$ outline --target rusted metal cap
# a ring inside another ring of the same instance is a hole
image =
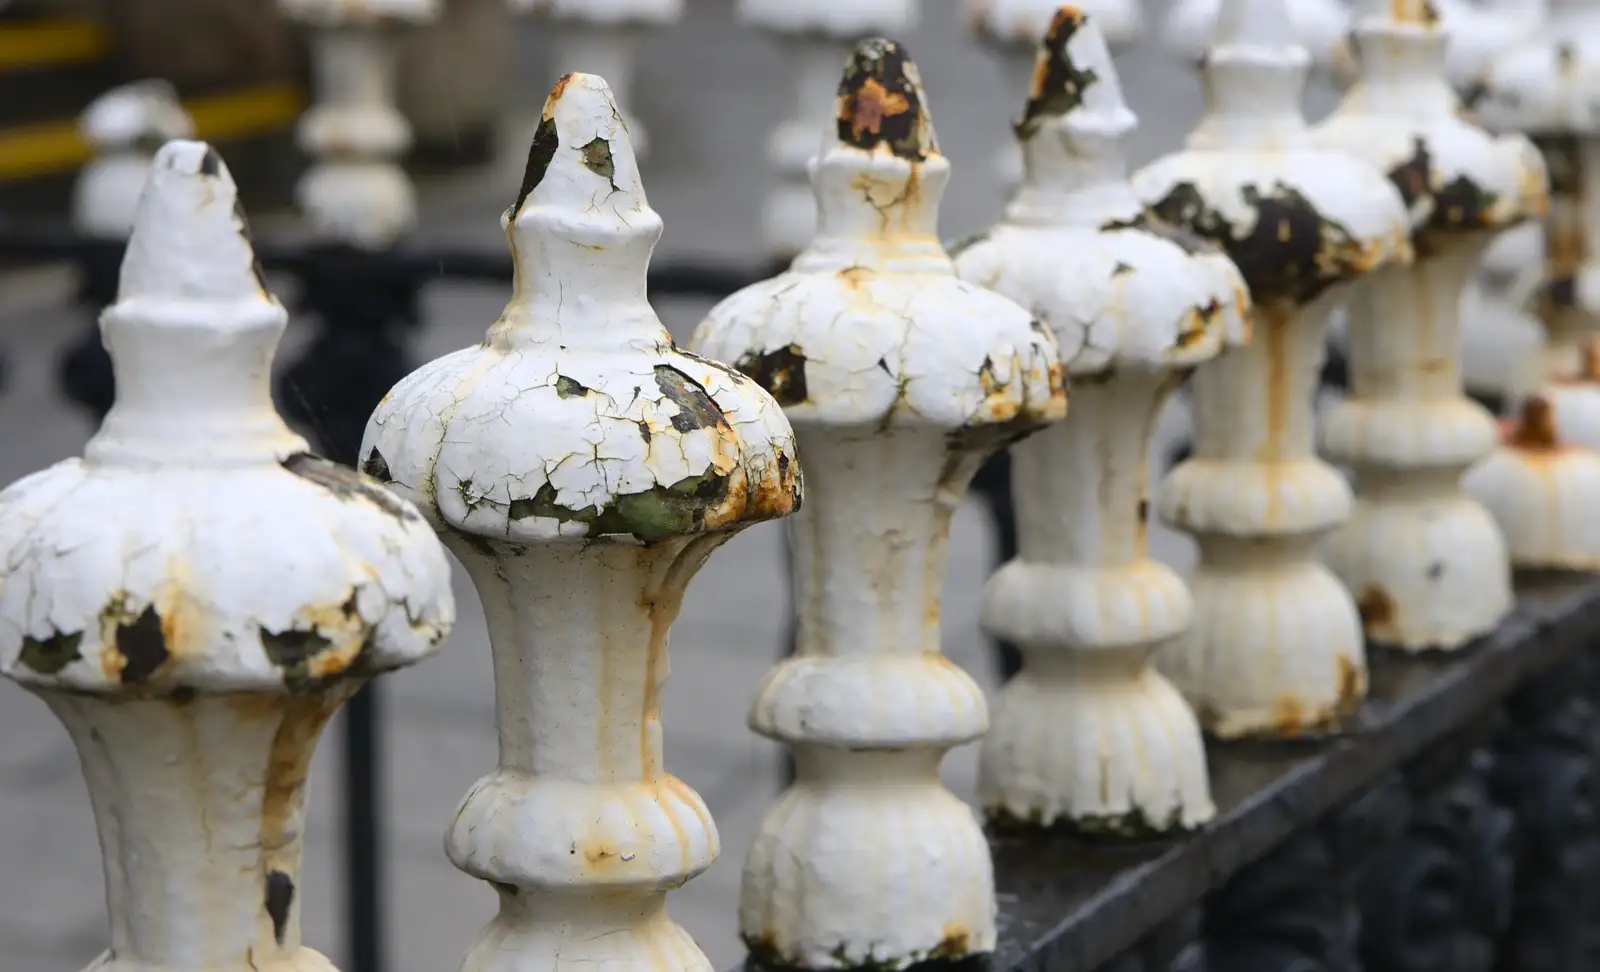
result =
[[[173,141],[156,154],[124,262],[118,301],[102,315],[102,332],[118,376],[116,403],[81,459],[68,460],[16,483],[0,497],[0,671],[35,686],[136,695],[239,691],[296,692],[410,663],[433,652],[453,622],[454,609],[444,551],[415,509],[354,472],[310,455],[272,407],[268,375],[286,314],[261,284],[233,181],[217,153],[203,142]]]
[[[646,298],[646,272],[662,220],[648,205],[629,136],[607,84],[594,75],[571,74],[559,79],[545,104],[522,185],[504,219],[516,273],[513,297],[482,343],[426,364],[391,390],[370,421],[362,449],[363,467],[415,502],[452,542],[502,541],[513,544],[598,541],[651,544],[783,516],[799,506],[801,489],[790,429],[777,403],[751,380],[724,365],[678,351]]]

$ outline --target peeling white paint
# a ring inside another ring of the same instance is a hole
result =
[[[1224,738],[1255,734],[1294,735],[1337,728],[1364,697],[1366,677],[1360,622],[1351,596],[1312,552],[1317,540],[1350,516],[1352,493],[1340,473],[1314,455],[1312,395],[1323,353],[1328,315],[1348,295],[1350,283],[1389,261],[1409,261],[1408,213],[1396,190],[1378,170],[1345,155],[1323,151],[1315,143],[1298,106],[1310,61],[1281,0],[1225,0],[1204,71],[1210,107],[1181,152],[1158,160],[1132,177],[1136,193],[1159,212],[1221,242],[1246,278],[1254,304],[1252,342],[1199,369],[1192,383],[1196,431],[1194,457],[1172,471],[1159,496],[1160,516],[1196,537],[1201,560],[1190,581],[1197,606],[1195,624],[1157,656],[1158,664],[1195,706],[1206,729]]]
[[[102,94],[85,109],[79,119],[79,132],[94,152],[94,157],[78,174],[72,201],[72,222],[75,229],[88,236],[125,239],[131,231],[139,199],[149,175],[150,162],[159,146],[169,139],[188,138],[194,127],[170,83],[149,79],[121,86]]]
[[[762,240],[770,256],[786,260],[806,248],[816,231],[815,203],[808,175],[808,165],[817,152],[817,133],[832,116],[839,72],[857,38],[877,33],[899,35],[919,25],[920,0],[737,0],[737,17],[750,27],[773,34],[786,54],[791,73],[791,114],[774,129],[767,142],[767,155],[774,181],[762,204]]]
[[[1356,288],[1347,317],[1351,395],[1326,418],[1322,430],[1323,452],[1353,470],[1357,495],[1353,516],[1322,547],[1325,561],[1356,596],[1368,641],[1410,650],[1459,648],[1498,626],[1514,605],[1505,539],[1487,511],[1460,489],[1461,474],[1497,446],[1495,418],[1461,393],[1459,318],[1462,294],[1494,232],[1544,214],[1548,201],[1544,167],[1528,140],[1516,135],[1494,137],[1465,119],[1444,71],[1448,35],[1424,0],[1383,0],[1358,17],[1351,39],[1360,55],[1360,76],[1316,135],[1329,151],[1346,151],[1383,171],[1411,202],[1417,259],[1411,266],[1382,266]]]
[[[938,205],[949,178],[949,163],[939,154],[915,68],[897,43],[870,39],[857,47],[812,171],[820,229],[788,272],[730,296],[713,309],[690,341],[703,354],[734,362],[773,391],[794,424],[808,479],[807,505],[792,523],[799,652],[770,671],[751,706],[752,729],[793,747],[798,779],[765,815],[745,861],[739,927],[752,952],[767,961],[813,969],[899,968],[930,958],[958,959],[991,951],[995,943],[993,880],[987,845],[974,813],[940,785],[937,767],[948,748],[978,738],[988,723],[983,695],[971,678],[940,655],[939,602],[950,520],[976,468],[997,448],[1064,414],[1065,400],[1054,341],[1024,308],[957,277],[935,235]]]
[[[1164,401],[1189,370],[1245,337],[1249,294],[1231,262],[1197,238],[1149,222],[1127,182],[1123,142],[1136,126],[1095,19],[1064,10],[1047,29],[1018,128],[1028,174],[1000,224],[955,255],[957,274],[1009,297],[1038,316],[1055,335],[1073,391],[1067,420],[1013,446],[1013,482],[1020,551],[986,586],[981,620],[986,634],[1020,645],[1025,667],[1001,689],[980,760],[979,794],[990,816],[1119,837],[1193,829],[1214,815],[1200,730],[1189,704],[1148,663],[1157,647],[1189,626],[1194,604],[1181,578],[1146,554],[1147,460],[1153,423]],[[1064,78],[1092,77],[1083,87],[1065,88]]]
[[[336,241],[370,249],[387,248],[412,227],[417,214],[414,188],[398,161],[412,146],[412,128],[396,106],[395,86],[396,28],[403,24],[425,24],[438,16],[438,0],[278,0],[287,15],[310,26],[315,101],[301,117],[296,134],[299,146],[313,161],[296,189],[297,202],[319,234]]]
[[[249,971],[332,972],[327,959],[300,945],[298,888],[305,776],[320,729],[343,701],[370,676],[431,655],[454,620],[445,552],[415,509],[354,472],[313,457],[272,408],[268,373],[287,314],[262,285],[227,167],[203,142],[172,141],[156,155],[124,260],[118,301],[102,314],[101,329],[117,373],[117,401],[83,455],[22,479],[0,494],[0,671],[41,695],[67,727],[79,751],[93,800],[105,864],[112,948],[89,967],[100,972]]]
[[[667,670],[667,640],[687,584],[716,547],[751,522],[785,516],[801,502],[792,432],[780,408],[758,385],[724,365],[677,350],[646,298],[646,272],[663,223],[647,202],[623,118],[603,79],[575,73],[560,79],[546,102],[522,190],[503,218],[517,274],[512,298],[481,344],[430,362],[400,382],[379,405],[364,436],[362,464],[418,503],[469,571],[485,606],[495,664],[501,765],[473,786],[450,825],[445,845],[454,864],[500,890],[501,909],[472,946],[461,972],[503,972],[595,961],[661,970],[710,970],[706,958],[665,912],[665,894],[707,868],[719,851],[716,827],[697,794],[663,769],[659,701]]]
[[[1027,91],[1031,83],[1036,50],[1061,5],[1060,0],[965,0],[965,13],[970,29],[1000,66],[1006,91]],[[1132,47],[1145,28],[1141,0],[1087,0],[1071,6],[1093,21],[1113,49]],[[1007,193],[1014,191],[1023,178],[1024,168],[1021,150],[1016,142],[1007,139],[995,153],[995,171],[1000,188]]]

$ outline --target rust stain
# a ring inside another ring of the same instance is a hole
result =
[[[575,76],[575,73],[566,73],[559,78],[547,96],[547,100],[542,112],[542,119],[549,119],[553,118],[556,103],[561,99],[565,91]]]
[[[229,701],[241,720],[257,720],[268,715],[276,715],[280,720],[269,753],[263,790],[259,833],[264,862],[269,869],[279,866],[276,857],[302,835],[290,832],[290,825],[303,799],[304,788],[316,741],[330,718],[359,686],[359,681],[341,682],[317,694],[287,698],[256,694],[237,696]]]
[[[1265,351],[1267,359],[1266,392],[1266,437],[1256,456],[1258,461],[1271,463],[1282,458],[1285,432],[1293,394],[1288,348],[1288,331],[1295,318],[1294,309],[1280,305],[1256,305],[1257,322],[1265,333]]]
[[[1551,453],[1559,451],[1562,447],[1556,429],[1554,411],[1549,401],[1542,396],[1535,395],[1529,397],[1524,403],[1517,419],[1502,423],[1502,438],[1507,447],[1526,453]]]
[[[969,931],[956,922],[946,922],[941,931],[941,938],[927,956],[933,959],[956,959],[966,956],[971,948],[971,936]]]
[[[1304,707],[1299,700],[1291,696],[1284,696],[1274,704],[1270,721],[1271,727],[1275,734],[1286,737],[1298,736],[1305,730],[1307,721]]]
[[[1338,675],[1336,709],[1340,716],[1347,717],[1354,714],[1359,708],[1366,696],[1367,690],[1367,679],[1365,670],[1350,658],[1341,654],[1336,656],[1335,661]]]
[[[1368,587],[1357,597],[1357,606],[1364,629],[1370,634],[1375,630],[1387,628],[1394,624],[1396,607],[1392,597],[1381,587],[1373,585]]]

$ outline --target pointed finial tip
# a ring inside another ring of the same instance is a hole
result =
[[[1038,50],[1024,114],[1014,125],[1018,138],[1027,139],[1036,132],[1044,120],[1086,110],[1097,115],[1126,115],[1129,128],[1132,123],[1120,86],[1107,42],[1096,21],[1073,4],[1058,7]]]
[[[569,73],[559,78],[548,95],[530,148],[523,181],[510,212],[516,214],[527,199],[545,180],[563,144],[571,143],[576,152],[572,161],[611,183],[614,190],[627,190],[616,182],[616,158],[623,153],[632,154],[632,147],[620,109],[607,82],[597,74]]]
[[[904,47],[895,41],[875,36],[857,44],[845,68],[838,91],[837,118],[838,142],[871,153],[883,146],[892,154],[908,161],[919,162],[939,152],[927,111],[919,73]]]
[[[152,161],[150,174],[140,198],[120,277],[118,302],[135,297],[228,301],[269,298],[250,241],[248,228],[237,198],[237,187],[220,155],[208,143],[175,139],[162,145]]]

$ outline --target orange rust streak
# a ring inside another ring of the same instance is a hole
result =
[[[1525,452],[1554,452],[1561,448],[1556,428],[1553,409],[1548,400],[1538,395],[1529,397],[1524,403],[1519,418],[1512,422],[1503,424],[1503,436],[1506,446]]]

